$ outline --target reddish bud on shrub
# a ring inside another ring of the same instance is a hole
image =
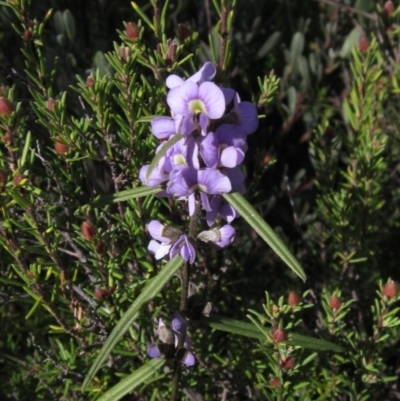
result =
[[[96,287],[94,291],[94,294],[97,299],[101,301],[105,299],[109,294],[109,291]]]
[[[281,383],[280,379],[277,377],[272,377],[269,381],[270,385],[273,387],[280,387]]]
[[[188,38],[192,36],[192,31],[185,25],[180,23],[179,25],[178,23],[177,35],[180,41],[183,42]]]
[[[66,144],[63,143],[61,137],[59,136],[57,136],[54,144],[55,150],[59,155],[64,155],[68,152],[69,148]]]
[[[291,291],[288,296],[288,304],[292,306],[297,306],[300,302],[300,298],[299,294],[295,291]]]
[[[262,162],[264,165],[268,165],[271,162],[272,158],[272,156],[268,153],[267,153],[263,156],[262,161]]]
[[[0,191],[1,193],[3,189],[7,182],[7,176],[6,172],[2,169],[0,169]]]
[[[273,339],[276,343],[280,343],[286,341],[286,336],[285,332],[281,329],[278,328],[274,333],[273,335]]]
[[[81,227],[81,231],[84,238],[88,240],[92,240],[94,237],[96,233],[96,228],[90,222],[86,221],[82,223]]]
[[[290,370],[294,368],[295,362],[293,357],[289,357],[284,361],[282,367],[286,370]]]
[[[95,80],[90,76],[88,78],[87,76],[86,83],[86,88],[90,88],[91,86],[95,84]]]
[[[7,116],[11,114],[13,112],[14,108],[11,102],[6,98],[2,96],[0,98],[0,116]]]
[[[46,108],[50,111],[52,112],[54,110],[54,106],[58,103],[57,102],[55,99],[51,98],[49,98],[46,104]]]
[[[15,186],[19,185],[24,178],[25,178],[24,175],[20,174],[17,174],[13,179],[13,183]]]
[[[364,35],[362,35],[359,40],[358,45],[360,51],[362,52],[366,52],[368,50],[369,46],[369,42],[368,38]]]
[[[140,30],[136,23],[132,22],[128,22],[126,26],[126,30],[125,32],[128,39],[133,40],[137,40],[140,36]]]
[[[386,1],[383,7],[383,9],[387,15],[388,16],[390,16],[395,10],[395,9],[394,5],[392,1],[388,0],[389,1]]]
[[[10,132],[8,132],[3,136],[3,140],[6,145],[11,145],[12,143],[12,136]]]
[[[329,305],[331,309],[335,309],[336,310],[340,308],[341,304],[342,304],[340,300],[336,295],[332,295],[330,299]]]
[[[100,240],[96,245],[96,252],[99,254],[104,254],[105,250],[106,250],[106,246],[104,242]]]
[[[386,283],[382,290],[382,294],[388,298],[390,299],[395,298],[396,298],[398,293],[397,286],[396,282],[395,282],[392,280],[391,280],[387,283]]]
[[[30,40],[32,37],[32,31],[29,29],[28,29],[24,31],[23,34],[23,38],[26,40]]]

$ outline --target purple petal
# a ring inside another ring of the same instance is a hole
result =
[[[240,126],[247,134],[251,134],[257,129],[258,125],[258,117],[257,110],[254,104],[245,101],[239,104],[237,108],[237,111],[239,115]]]
[[[191,264],[193,264],[195,260],[196,256],[196,252],[194,247],[191,243],[187,236],[184,236],[185,242],[182,247],[180,252],[183,259],[187,261]]]
[[[179,114],[184,116],[189,113],[189,103],[190,101],[198,99],[199,88],[194,82],[190,81],[185,81],[180,87],[170,90],[167,96],[167,102],[169,106],[174,114]]]
[[[206,62],[200,70],[190,77],[187,79],[194,82],[200,84],[206,81],[211,81],[214,77],[216,73],[216,69],[213,63],[209,62]]]
[[[179,252],[180,252],[181,247],[184,241],[184,235],[181,235],[179,238],[172,247],[169,253],[169,255],[171,259]]]
[[[190,217],[194,215],[196,208],[196,202],[195,193],[193,193],[188,196],[188,203],[189,215]]]
[[[244,175],[242,171],[241,171],[239,167],[236,167],[232,169],[226,169],[225,172],[229,178],[233,190],[238,192],[242,194],[245,192],[244,181]]]
[[[188,327],[188,321],[181,316],[178,312],[175,312],[172,320],[171,325],[175,333],[179,335],[180,334],[184,331],[186,331]]]
[[[228,124],[224,124],[217,128],[216,134],[220,143],[221,144],[225,144],[229,146],[234,146],[246,152],[248,147],[247,144],[247,137],[245,132],[239,127],[234,125]]]
[[[154,240],[151,240],[148,246],[148,251],[152,254],[153,254],[156,260],[160,260],[161,259],[169,253],[171,246],[171,244],[161,244]]]
[[[191,366],[195,365],[195,358],[193,354],[189,352],[187,352],[183,360],[181,361],[187,366]]]
[[[219,141],[215,133],[210,132],[201,142],[200,147],[200,153],[206,166],[210,168],[216,168],[218,163],[218,159]]]
[[[144,185],[151,187],[156,186],[168,180],[168,176],[162,169],[160,165],[164,164],[164,159],[162,158],[159,163],[154,169],[148,178],[146,177],[149,166],[150,165],[146,165],[141,168],[139,174],[139,178]]]
[[[211,82],[205,82],[200,85],[198,93],[199,98],[203,103],[205,107],[207,116],[212,119],[216,119],[221,118],[225,111],[225,99],[222,91],[218,86]]]
[[[158,358],[162,357],[162,355],[159,350],[157,345],[153,344],[152,344],[148,347],[147,352],[148,356],[151,358]]]
[[[209,202],[208,195],[202,192],[200,192],[200,195],[203,206],[206,211],[210,211],[211,209],[210,203]]]
[[[173,135],[176,133],[175,128],[175,120],[169,117],[165,117],[161,116],[163,117],[157,117],[155,118],[151,121],[152,131],[155,137],[159,139],[168,139]]]
[[[201,186],[201,191],[213,195],[217,195],[230,192],[232,188],[232,186],[229,178],[217,170],[210,169],[198,170],[198,181]]]
[[[231,244],[233,241],[235,237],[235,229],[230,225],[226,225],[222,227],[219,230],[221,237],[220,241],[219,241],[215,243],[219,248],[223,248]]]
[[[232,100],[236,92],[233,89],[229,88],[221,88],[222,91],[224,95],[226,105],[230,103]]]
[[[196,129],[196,125],[194,121],[194,115],[193,113],[189,113],[183,117],[182,123],[180,127],[180,133],[185,136],[191,135]]]
[[[191,167],[189,167],[184,169],[173,175],[170,182],[167,187],[167,192],[172,195],[177,197],[182,196],[188,196],[192,192],[191,188],[197,184],[197,170]]]
[[[148,225],[147,227],[150,234],[152,238],[160,242],[167,244],[168,244],[172,241],[168,238],[162,235],[165,228],[165,225],[161,224],[160,222],[156,220],[152,220]]]
[[[170,75],[169,75],[166,80],[166,86],[170,89],[181,86],[184,82],[184,80],[180,77],[174,74]]]
[[[235,146],[231,146],[224,149],[221,154],[220,161],[221,165],[225,167],[231,168],[235,167],[240,164],[241,164],[244,159],[244,152],[238,148],[234,147]]]
[[[229,223],[230,223],[236,218],[240,216],[240,214],[229,204],[225,202],[220,206],[219,211],[219,213],[221,217]]]
[[[206,213],[206,218],[208,226],[211,227],[214,223],[218,213],[219,207],[220,209],[221,200],[221,196],[215,196],[211,199],[210,204],[210,208],[211,210]]]

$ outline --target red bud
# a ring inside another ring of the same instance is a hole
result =
[[[29,29],[28,29],[24,31],[23,34],[23,38],[26,40],[30,40],[32,37],[32,31]]]
[[[126,36],[131,40],[136,40],[139,38],[140,34],[140,30],[136,23],[132,22],[128,22],[126,26]]]
[[[273,338],[276,343],[280,343],[286,341],[286,336],[285,332],[281,329],[276,329],[273,335]]]
[[[280,387],[281,383],[280,379],[277,377],[272,377],[269,381],[270,385],[273,387]]]
[[[11,114],[13,112],[14,108],[11,102],[6,98],[2,96],[0,98],[0,116],[7,116]]]
[[[95,80],[90,76],[88,78],[87,76],[86,83],[86,88],[90,88],[91,86],[95,84]]]
[[[86,221],[84,222],[83,222],[81,226],[81,230],[83,237],[87,240],[92,240],[94,237],[96,233],[96,228],[90,222]]]
[[[331,299],[329,304],[330,308],[336,310],[340,308],[341,304],[342,304],[340,300],[336,295],[332,295]]]
[[[178,23],[177,35],[180,41],[183,42],[188,38],[192,36],[192,31],[185,25],[180,23],[179,25]]]
[[[388,298],[390,299],[398,297],[397,296],[398,291],[397,288],[397,283],[392,280],[391,280],[387,283],[386,283],[382,290],[382,294]]]
[[[96,252],[99,254],[104,254],[105,250],[106,250],[106,246],[104,242],[100,240],[96,245]]]
[[[293,357],[288,357],[284,362],[282,366],[284,370],[290,370],[294,368],[295,362]]]
[[[2,191],[7,182],[7,176],[6,172],[2,169],[0,169],[0,192]]]
[[[54,106],[58,103],[57,102],[55,99],[51,98],[49,98],[46,104],[46,108],[50,111],[53,111],[54,110]]]
[[[369,42],[368,38],[364,35],[362,35],[359,40],[358,45],[360,51],[362,52],[366,52],[368,50],[369,46]]]
[[[96,287],[94,291],[95,296],[98,300],[102,301],[103,300],[109,295],[109,291]]]
[[[297,306],[300,302],[300,298],[299,294],[295,291],[291,291],[288,296],[288,304],[292,306]]]
[[[383,7],[383,9],[388,16],[390,16],[395,10],[395,8],[393,2],[389,0],[390,1],[386,1]]]
[[[66,144],[64,144],[60,136],[57,136],[54,144],[55,150],[59,155],[64,155],[68,152],[69,148]]]

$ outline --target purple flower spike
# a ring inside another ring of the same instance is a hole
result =
[[[147,352],[148,356],[151,358],[159,358],[163,356],[159,350],[158,346],[156,344],[152,344],[148,347]]]

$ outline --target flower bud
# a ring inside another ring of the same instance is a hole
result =
[[[192,36],[192,32],[186,25],[179,23],[178,26],[177,31],[177,35],[180,41],[183,42],[188,38]]]
[[[360,51],[362,52],[366,52],[368,50],[369,46],[369,42],[368,38],[364,35],[362,35],[359,40],[358,45]]]
[[[64,155],[68,153],[69,147],[65,144],[62,141],[61,137],[59,136],[57,136],[54,144],[55,150],[59,155]]]
[[[262,164],[267,165],[271,162],[272,158],[272,157],[269,153],[265,153],[262,159]]]
[[[270,385],[273,387],[280,387],[281,383],[280,379],[277,377],[276,376],[272,377],[269,381]]]
[[[275,330],[273,336],[273,340],[277,343],[282,343],[282,342],[286,341],[286,336],[285,332],[281,329],[280,330],[279,328]]]
[[[396,298],[398,293],[396,281],[395,283],[393,280],[389,280],[385,285],[382,290],[382,294],[388,298],[391,299]]]
[[[288,304],[292,306],[297,306],[300,302],[300,298],[299,294],[295,291],[291,291],[288,296]]]
[[[136,23],[132,22],[128,22],[126,26],[126,30],[125,32],[128,39],[133,40],[137,40],[140,36],[140,30]]]
[[[14,108],[11,102],[6,98],[2,96],[0,98],[0,116],[7,116],[11,114],[13,112]]]
[[[0,191],[1,193],[3,189],[7,182],[7,176],[6,172],[2,169],[0,169]]]
[[[81,230],[83,237],[87,240],[92,240],[94,237],[96,233],[96,228],[90,222],[86,221],[84,221],[81,226]]]
[[[109,295],[109,291],[96,287],[94,291],[94,294],[97,299],[101,301],[102,301]]]
[[[100,254],[104,254],[106,249],[106,246],[103,240],[102,242],[101,240],[96,244],[96,248],[95,248],[97,253]]]
[[[52,112],[54,110],[54,106],[58,103],[57,102],[55,99],[51,98],[49,98],[46,104],[46,108],[50,111]]]
[[[341,307],[341,303],[342,304],[340,300],[336,295],[332,295],[330,299],[329,305],[331,309],[336,310],[337,310]]]
[[[32,37],[32,31],[29,29],[28,29],[24,31],[23,34],[23,38],[26,40],[30,40]]]
[[[11,145],[12,143],[12,136],[11,132],[6,132],[8,133],[4,134],[3,139],[4,143],[7,145]]]
[[[290,370],[294,368],[295,362],[293,357],[289,357],[284,361],[282,367],[286,370]]]
[[[395,10],[395,9],[394,5],[392,1],[388,0],[389,1],[386,1],[383,7],[383,9],[387,16],[388,16],[392,15]]]
[[[87,76],[86,83],[86,88],[90,88],[91,86],[95,84],[95,80],[90,76],[88,78]]]
[[[13,184],[16,186],[18,186],[24,179],[25,178],[24,175],[20,174],[17,174],[13,179]]]

